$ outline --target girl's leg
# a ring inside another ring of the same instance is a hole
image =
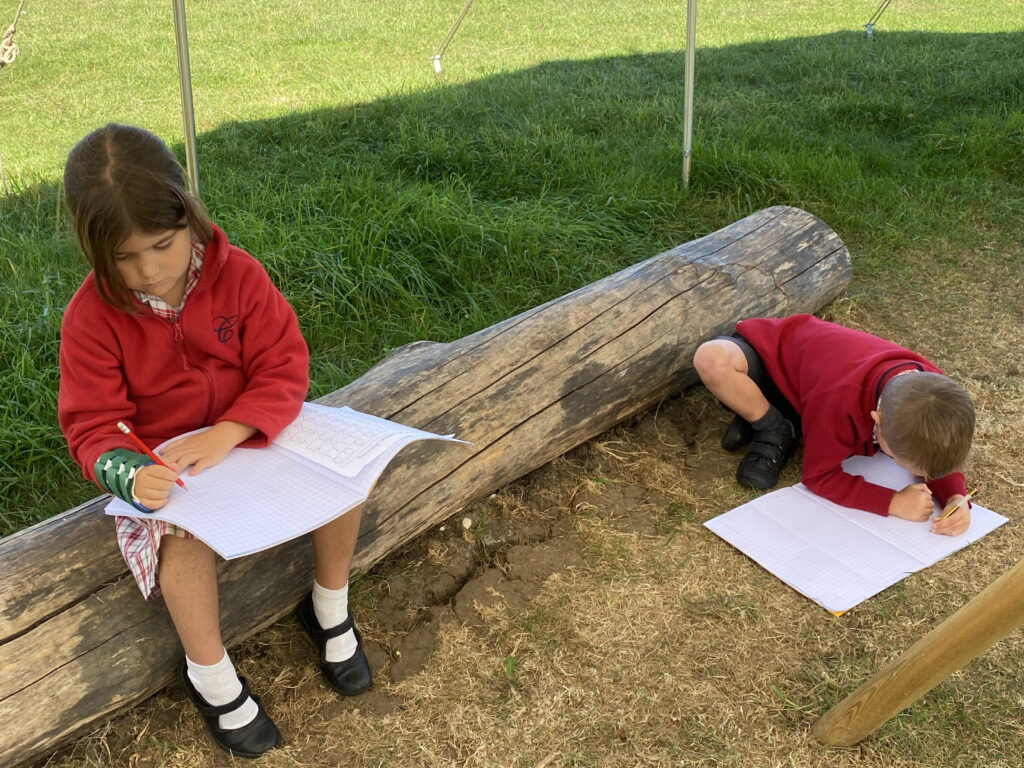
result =
[[[315,563],[313,589],[298,607],[299,622],[315,641],[320,651],[321,671],[329,685],[340,693],[351,696],[361,693],[371,685],[372,674],[361,645],[359,634],[348,611],[348,577],[358,535],[362,509],[360,505],[312,533]]]
[[[165,534],[160,543],[159,584],[172,620],[186,654],[185,666],[181,673],[186,692],[196,705],[223,706],[242,698],[243,686],[224,647],[220,629],[215,553],[199,539],[187,539]],[[240,755],[254,756],[280,744],[280,733],[252,697],[248,696],[237,706],[222,714],[206,716],[207,721],[216,723],[216,730],[211,729],[219,745]],[[203,700],[196,701],[195,693]]]
[[[326,524],[312,533],[315,567],[314,573],[316,582],[326,589],[333,590],[342,589],[348,582],[349,571],[358,535],[362,511],[362,504],[331,522]]]
[[[199,665],[213,665],[220,661],[225,653],[220,630],[217,582],[214,551],[197,539],[186,539],[166,534],[160,541],[159,583],[169,612],[187,657]]]

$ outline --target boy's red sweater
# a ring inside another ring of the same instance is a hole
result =
[[[874,424],[870,412],[877,409],[878,398],[885,383],[894,375],[911,369],[942,373],[933,363],[913,352],[871,334],[830,323],[804,313],[784,318],[756,318],[738,322],[736,332],[750,343],[761,358],[770,377],[801,416],[804,444],[801,481],[813,492],[836,503],[886,516],[894,491],[842,471],[841,462],[852,455],[874,455],[879,449],[873,438]],[[943,506],[951,495],[966,493],[963,473],[957,472],[927,483],[934,496]]]
[[[224,233],[214,226],[212,240],[207,244],[199,280],[186,302],[176,323],[157,317],[150,308],[138,302],[136,315],[114,308],[101,299],[91,272],[68,304],[62,324],[58,416],[71,453],[86,478],[95,481],[93,467],[100,454],[118,447],[135,449],[115,424],[120,420],[129,425],[150,448],[179,434],[230,419],[257,428],[258,432],[244,446],[264,446],[297,416],[308,390],[308,351],[293,311],[260,264],[246,252],[229,244]]]

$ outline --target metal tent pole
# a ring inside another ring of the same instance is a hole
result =
[[[195,121],[193,107],[184,0],[172,0],[175,28],[176,43],[185,141],[186,164],[191,192],[199,196],[199,186],[197,162]]]
[[[696,0],[687,0],[686,54],[685,59],[684,131],[683,158],[683,178],[684,188],[689,188],[692,146],[693,118],[694,63],[696,26]]]

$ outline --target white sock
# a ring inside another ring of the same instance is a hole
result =
[[[314,613],[321,628],[330,629],[344,622],[348,616],[348,584],[337,590],[327,589],[314,580],[312,598]],[[341,635],[328,640],[325,652],[327,662],[340,662],[350,659],[358,648],[354,630],[351,629]]]
[[[206,666],[197,664],[186,656],[187,672],[190,680],[198,692],[210,705],[217,706],[230,703],[238,697],[243,686],[225,649],[224,657],[214,665]],[[250,696],[241,706],[218,718],[219,727],[224,730],[241,728],[251,722],[258,713],[258,705]]]

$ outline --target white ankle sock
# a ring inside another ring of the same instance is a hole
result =
[[[337,590],[327,589],[314,580],[312,592],[312,600],[315,615],[320,626],[325,629],[330,629],[344,622],[348,616],[348,584]],[[354,633],[351,629],[341,635],[328,640],[325,654],[327,662],[338,662],[347,660],[354,655],[358,646]]]
[[[214,665],[206,666],[197,664],[186,656],[187,674],[198,692],[209,705],[218,706],[232,702],[242,692],[242,684],[225,649],[224,657]],[[218,723],[221,729],[235,729],[243,727],[252,721],[258,713],[258,705],[250,696],[243,704],[234,710],[218,718]]]

